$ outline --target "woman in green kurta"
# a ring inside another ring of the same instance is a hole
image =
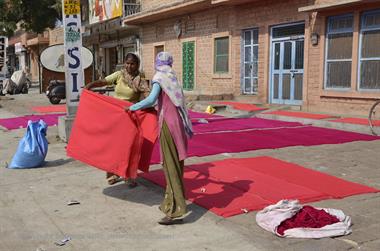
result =
[[[84,89],[91,89],[96,87],[109,86],[115,86],[115,92],[114,97],[120,99],[135,103],[145,98],[149,95],[150,91],[149,81],[146,80],[144,74],[139,71],[140,61],[136,55],[132,53],[128,53],[124,60],[124,69],[115,72],[108,76],[103,79],[97,80],[86,85]],[[110,185],[114,184],[122,180],[119,176],[111,173],[107,173],[107,180]],[[134,187],[138,184],[133,180],[129,179],[127,183],[129,187]]]

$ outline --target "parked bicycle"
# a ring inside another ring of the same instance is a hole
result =
[[[371,131],[374,135],[380,135],[380,100],[377,100],[372,106],[370,109],[369,114],[368,121],[369,119],[369,124]]]

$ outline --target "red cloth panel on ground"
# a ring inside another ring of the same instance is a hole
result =
[[[336,118],[336,116],[324,114],[318,114],[302,112],[286,111],[282,110],[278,110],[276,111],[264,112],[264,114],[270,114],[283,116],[294,117],[312,119],[317,119],[317,120],[321,119]]]
[[[58,105],[40,106],[35,106],[31,108],[31,110],[37,112],[42,113],[46,113],[61,112],[66,113],[66,105],[64,104],[60,104],[62,105]]]
[[[331,122],[346,123],[353,124],[364,125],[368,126],[369,124],[369,122],[367,118],[339,118],[341,119],[329,120]],[[373,122],[375,126],[380,126],[380,120],[375,120]]]
[[[184,180],[187,199],[207,209],[220,216],[227,217],[254,210],[259,210],[269,205],[276,203],[280,200],[285,199],[297,199],[303,203],[333,198],[337,199],[358,194],[379,192],[380,190],[348,181],[294,164],[270,157],[264,156],[260,157],[237,159],[227,159],[218,161],[187,166],[184,171]],[[162,170],[157,170],[141,176],[165,188],[165,178]]]
[[[67,155],[85,163],[105,171],[113,173],[125,178],[136,178],[138,168],[146,173],[149,169],[149,164],[154,144],[157,138],[158,133],[157,128],[157,115],[154,110],[133,112],[127,112],[123,109],[132,103],[99,94],[90,91],[84,90],[82,94],[67,148]]]
[[[237,102],[223,101],[215,101],[217,102],[213,102],[213,104],[218,104],[231,105],[234,109],[238,110],[249,111],[249,112],[256,111],[260,111],[268,109],[263,107],[258,107],[257,105],[253,104],[241,103]]]

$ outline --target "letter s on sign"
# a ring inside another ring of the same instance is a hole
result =
[[[78,47],[74,47],[74,48],[68,50],[68,54],[71,58],[75,60],[75,62],[73,65],[70,61],[69,64],[69,68],[74,69],[79,67],[80,62],[79,55],[75,55],[74,52],[78,52],[79,54],[79,49]]]

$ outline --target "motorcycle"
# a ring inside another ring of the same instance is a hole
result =
[[[46,94],[49,100],[52,104],[59,104],[62,99],[66,99],[66,94],[65,81],[63,80],[50,80],[46,91]]]
[[[66,92],[65,81],[63,80],[50,80],[46,91],[46,94],[49,100],[52,104],[59,104],[62,99],[66,99]],[[107,93],[108,96],[110,91],[114,91],[114,87],[101,87],[99,88],[93,88],[92,91],[97,92],[101,94]]]

